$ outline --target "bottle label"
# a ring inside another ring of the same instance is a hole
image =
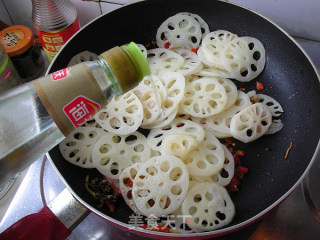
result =
[[[52,80],[55,81],[63,79],[69,76],[70,76],[70,67],[63,69],[55,72],[51,74]]]
[[[51,62],[54,57],[57,53],[72,35],[77,32],[80,28],[78,17],[77,17],[75,21],[68,27],[64,29],[58,31],[50,32],[43,32],[38,29],[35,26],[35,29],[42,45],[47,56],[50,62]]]
[[[100,104],[97,103],[83,96],[78,96],[69,103],[63,108],[64,112],[72,123],[75,128],[77,128],[84,124],[87,121],[93,118],[93,116],[101,109]]]
[[[10,77],[12,73],[10,69],[8,69],[4,72],[2,80],[5,81],[7,81]]]
[[[92,118],[101,108],[103,106],[107,104],[107,100],[91,71],[85,63],[81,63],[68,68],[57,71],[39,79],[33,81],[33,84],[43,104],[63,134],[66,136],[73,130],[79,127],[88,120]]]
[[[0,92],[2,92],[9,89],[21,84],[21,80],[12,62],[8,56],[7,54],[5,60],[3,63],[0,67]]]

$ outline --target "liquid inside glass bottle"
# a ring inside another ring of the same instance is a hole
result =
[[[75,128],[80,126],[102,107],[115,96],[127,91],[136,85],[144,76],[149,74],[149,68],[146,60],[136,44],[132,43],[128,46],[116,47],[100,55],[97,60],[86,62],[61,70],[8,91],[0,96],[0,111],[5,114],[0,114],[0,186],[16,174],[23,170],[35,160],[58,144],[67,135]],[[123,71],[123,66],[126,66],[126,70],[131,69],[131,71]],[[128,63],[123,65],[124,61]]]

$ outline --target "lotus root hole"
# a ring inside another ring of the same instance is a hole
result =
[[[195,113],[199,113],[200,111],[199,105],[200,104],[197,103],[193,104],[193,109]]]
[[[122,125],[121,124],[118,118],[112,118],[110,121],[110,126],[114,129],[120,129],[118,128]]]
[[[182,189],[181,186],[177,185],[175,185],[171,187],[171,193],[174,195],[179,195],[182,193]]]
[[[209,105],[211,109],[215,109],[217,106],[217,102],[213,100],[210,100],[209,103]]]
[[[67,141],[66,146],[71,147],[75,146],[76,144],[76,142],[74,141],[70,141],[72,142],[68,142]]]
[[[85,138],[84,134],[80,133],[76,133],[75,135],[74,133],[74,138],[78,140],[81,140]]]
[[[188,26],[189,22],[185,19],[181,20],[179,23],[179,27],[182,28],[186,28],[184,27]]]
[[[170,172],[169,176],[170,180],[174,181],[178,181],[181,177],[183,173],[181,169],[182,168],[176,167],[174,168],[173,168]]]
[[[202,196],[199,194],[195,194],[193,198],[193,200],[196,204],[197,203],[202,201]]]
[[[150,193],[150,191],[146,189],[140,189],[137,191],[137,195],[140,197],[147,197]]]
[[[137,140],[137,136],[134,135],[130,135],[126,137],[125,140],[126,144],[130,145],[134,144]]]
[[[222,170],[221,168],[220,175],[223,179],[224,178],[228,178],[229,177],[229,173],[223,168]]]
[[[207,144],[207,148],[212,151],[215,151],[217,148],[218,147],[214,144]]]
[[[207,191],[205,195],[205,196],[208,201],[210,201],[214,198],[213,197],[212,193],[211,193]]]
[[[114,175],[118,175],[119,171],[119,166],[117,162],[113,162],[111,165],[110,170],[111,174]]]
[[[165,161],[163,162],[161,162],[160,169],[162,172],[167,172],[169,170],[170,166],[169,162]]]
[[[110,160],[110,157],[103,157],[100,161],[100,165],[104,166],[108,164]]]
[[[131,189],[126,193],[128,194],[126,194],[128,199],[131,200],[132,200],[132,190]]]
[[[96,137],[97,136],[97,132],[93,131],[95,132],[90,132],[88,136],[90,137],[88,138],[92,138],[91,139]]]
[[[146,208],[148,209],[153,207],[155,203],[156,202],[152,199],[149,199],[146,203]]]
[[[149,175],[154,176],[158,174],[158,170],[154,167],[152,166],[150,166],[146,168],[146,171]]]
[[[101,112],[99,115],[99,119],[101,120],[105,120],[108,119],[109,115],[107,112]]]
[[[189,209],[189,213],[190,215],[194,215],[197,211],[197,207],[193,206],[190,208]]]
[[[112,146],[108,144],[104,144],[100,146],[99,151],[101,153],[108,153],[112,148]]]
[[[171,202],[171,199],[166,195],[164,195],[160,198],[159,205],[162,209],[166,209],[170,206]]]
[[[141,162],[141,158],[140,157],[136,155],[132,155],[131,158],[131,162],[132,164]]]
[[[197,167],[197,168],[201,169],[205,169],[207,165],[206,164],[203,160],[199,160],[196,165]]]
[[[221,220],[222,220],[222,221],[226,219],[226,215],[223,213],[219,211],[216,212],[216,217]]]
[[[253,55],[253,59],[257,61],[261,58],[261,55],[259,51],[255,51]]]
[[[143,144],[139,144],[135,146],[134,149],[135,152],[143,152],[144,150],[144,145]]]
[[[202,220],[201,224],[202,224],[203,227],[207,227],[208,223],[206,220]]]
[[[76,149],[72,151],[71,151],[69,155],[70,158],[73,158],[79,151],[80,150]]]

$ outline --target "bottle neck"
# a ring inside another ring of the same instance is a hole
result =
[[[50,32],[59,30],[64,29],[68,27],[73,24],[77,17],[77,13],[76,9],[69,0],[54,0],[56,1],[48,0],[32,0],[32,21],[35,27],[39,30],[45,32]]]
[[[100,65],[104,72],[107,76],[108,78],[111,82],[113,86],[114,92],[115,90],[116,95],[121,96],[123,92],[119,83],[116,76],[115,75],[107,62],[103,57],[99,56],[98,55],[96,63],[97,62]]]

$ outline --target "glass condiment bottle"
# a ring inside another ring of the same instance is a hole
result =
[[[34,40],[34,36],[30,28],[22,25],[14,25],[6,28],[0,31],[0,40],[19,74],[23,82],[29,81],[39,77],[43,74],[44,66],[44,60],[40,51]]]
[[[1,93],[20,84],[22,84],[21,79],[14,66],[10,58],[6,52],[3,46],[0,41],[0,93]]]
[[[55,146],[74,129],[81,126],[85,121],[90,119],[97,112],[113,97],[128,91],[139,83],[142,78],[150,73],[149,67],[146,59],[136,44],[130,43],[129,45],[113,48],[99,55],[97,60],[82,63],[57,71],[46,76],[20,86],[0,95],[0,141],[0,186],[24,169],[35,160]]]
[[[78,31],[80,27],[76,9],[73,5],[69,0],[32,0],[32,22],[42,45],[47,56],[50,62],[61,48],[67,41],[72,35]]]

